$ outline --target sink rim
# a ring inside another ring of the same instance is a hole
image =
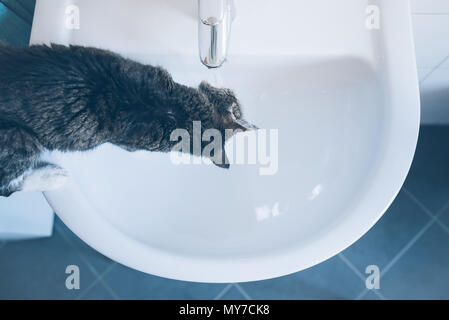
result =
[[[65,224],[69,226],[78,236],[95,249],[118,262],[144,272],[172,279],[205,282],[240,282],[260,280],[281,276],[302,270],[324,261],[343,250],[364,235],[381,217],[399,192],[411,165],[418,137],[420,112],[417,77],[416,73],[406,84],[404,91],[411,96],[404,102],[397,86],[392,88],[395,92],[391,93],[402,105],[394,110],[400,109],[400,115],[395,115],[396,121],[390,148],[383,160],[383,166],[387,165],[394,181],[388,185],[388,195],[383,195],[388,201],[382,200],[375,206],[367,205],[371,213],[356,229],[353,222],[341,223],[327,235],[319,239],[310,248],[255,257],[229,260],[217,258],[207,258],[191,257],[167,252],[152,248],[126,236],[119,231],[97,213],[84,198],[81,193],[71,195],[71,204],[69,208],[65,203],[66,197],[60,195],[59,191],[46,192],[45,196]],[[405,28],[405,45],[401,47],[401,52],[391,55],[398,64],[398,54],[403,53],[401,67],[409,75],[415,61],[411,31],[410,15],[399,22],[400,28]],[[397,82],[391,80],[393,73],[400,73],[399,69],[388,70],[387,80],[397,85]],[[386,35],[388,42],[386,50],[392,50],[393,37]],[[394,164],[385,164],[386,160],[400,162],[400,167],[396,168]],[[406,151],[392,153],[399,145]],[[403,116],[407,111],[407,117],[400,122],[398,117]],[[408,101],[407,110],[403,105]],[[377,175],[376,180],[381,180]],[[384,172],[384,176],[390,176]],[[398,156],[401,160],[397,161]]]

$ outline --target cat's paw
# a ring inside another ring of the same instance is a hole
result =
[[[26,192],[37,191],[45,191],[54,190],[59,188],[63,186],[67,183],[69,176],[67,170],[54,165],[48,165],[43,167],[34,169],[30,174],[25,177],[20,191]]]

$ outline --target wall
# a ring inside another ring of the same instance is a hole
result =
[[[411,0],[412,7],[418,70],[420,80],[422,111],[422,122],[426,124],[449,124],[449,0]]]

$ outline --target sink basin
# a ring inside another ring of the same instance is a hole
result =
[[[58,190],[45,193],[46,198],[59,216],[78,236],[95,249],[118,262],[144,272],[175,279],[206,282],[235,282],[260,280],[296,272],[324,261],[351,245],[372,227],[389,206],[402,186],[412,161],[418,136],[420,113],[418,87],[408,1],[372,0],[345,0],[343,5],[335,0],[301,1],[296,0],[266,1],[238,1],[228,60],[220,69],[208,70],[198,61],[196,1],[175,0],[77,1],[37,0],[31,42],[90,45],[110,49],[142,62],[164,66],[178,82],[196,87],[204,79],[215,85],[232,88],[241,100],[247,118],[261,128],[277,130],[277,159],[270,174],[260,175],[261,164],[232,165],[228,171],[211,165],[174,165],[169,154],[141,152],[130,153],[108,144],[86,153],[50,153],[45,156],[69,170],[71,177],[69,184]],[[79,28],[67,28],[67,20],[79,13]],[[378,12],[380,27],[369,28],[369,23]]]

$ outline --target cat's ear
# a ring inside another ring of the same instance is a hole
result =
[[[236,100],[235,95],[232,90],[224,88],[218,88],[211,85],[207,81],[202,81],[198,88],[200,92],[207,96],[208,100],[218,108],[221,106],[225,108]]]

